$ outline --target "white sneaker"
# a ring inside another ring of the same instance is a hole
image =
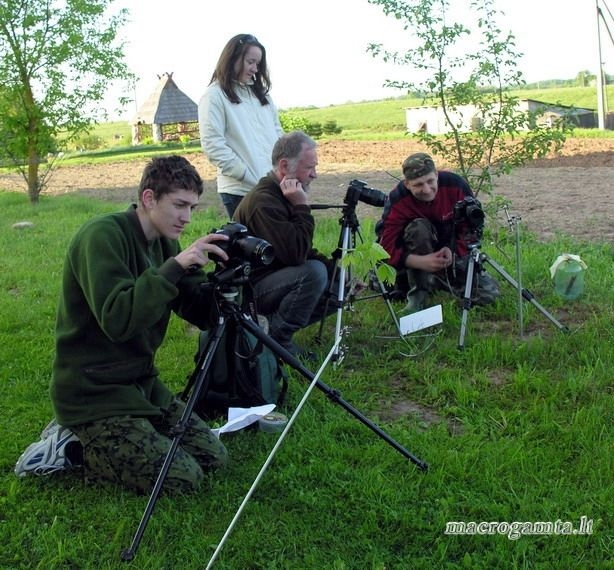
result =
[[[61,426],[57,422],[57,421],[54,417],[42,431],[40,435],[40,440],[45,440],[59,430]]]
[[[41,440],[30,444],[17,461],[13,472],[19,477],[23,477],[30,473],[37,475],[46,475],[61,470],[70,469],[74,466],[67,456],[67,446],[74,442],[80,443],[78,437],[70,430],[58,424],[53,419],[41,434]]]

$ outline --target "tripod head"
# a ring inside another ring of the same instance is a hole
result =
[[[208,281],[216,285],[216,289],[220,289],[239,286],[248,282],[252,269],[251,263],[248,261],[241,261],[240,263],[227,266],[218,263],[214,271],[207,274]]]
[[[254,311],[251,287],[247,287],[243,295],[243,286],[249,283],[249,278],[251,273],[252,267],[249,261],[243,261],[240,263],[226,266],[218,262],[214,271],[207,274],[208,280],[203,286],[213,291],[215,302],[221,315],[230,316],[234,319],[245,310],[249,310],[250,315],[254,316]]]
[[[469,254],[469,257],[473,258],[475,266],[480,272],[483,266],[482,262],[483,262],[484,258],[484,254],[480,251],[481,243],[479,240],[470,243],[467,245]]]

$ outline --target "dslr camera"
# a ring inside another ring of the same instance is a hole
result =
[[[481,230],[484,224],[485,215],[480,202],[476,198],[467,196],[464,200],[456,202],[454,206],[454,224],[467,222],[472,229],[477,230]]]
[[[227,235],[229,239],[226,241],[215,241],[216,245],[222,249],[229,257],[228,261],[224,262],[216,254],[209,254],[209,257],[217,263],[223,263],[227,266],[231,267],[235,267],[247,262],[255,266],[260,266],[269,265],[274,259],[274,254],[273,247],[270,243],[263,239],[248,235],[248,229],[243,225],[235,222],[231,222],[226,224],[214,233]]]
[[[368,187],[365,182],[358,180],[352,180],[349,184],[344,201],[347,205],[356,205],[360,201],[366,204],[376,207],[383,207],[386,199],[386,194],[374,188]]]

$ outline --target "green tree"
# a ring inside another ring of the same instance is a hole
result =
[[[578,73],[576,77],[576,85],[581,87],[585,87],[590,86],[592,82],[596,81],[596,76],[587,70],[583,70]]]
[[[95,104],[101,101],[112,82],[130,81],[131,75],[123,60],[123,43],[117,41],[117,33],[127,16],[127,9],[111,10],[112,0],[5,0],[0,5],[0,75],[4,84],[0,94],[0,154],[11,161],[23,176],[27,186],[30,202],[36,203],[54,164],[54,155],[59,146],[87,131],[96,120],[107,118]]]
[[[516,51],[513,33],[503,33],[496,24],[498,13],[494,8],[494,0],[472,0],[469,4],[457,2],[458,12],[468,24],[452,21],[450,0],[368,0],[372,4],[381,6],[384,12],[403,22],[403,28],[416,46],[403,53],[385,50],[381,44],[370,44],[368,49],[373,55],[417,70],[418,82],[388,81],[389,86],[423,94],[425,102],[440,106],[450,129],[447,134],[437,135],[424,131],[415,134],[433,152],[449,160],[470,183],[477,195],[480,190],[491,193],[494,178],[562,146],[572,124],[566,120],[542,125],[538,119],[544,110],[520,111],[518,98],[511,95],[508,90],[524,85],[522,74],[516,69],[521,53]],[[476,118],[468,129],[465,114],[469,112]]]

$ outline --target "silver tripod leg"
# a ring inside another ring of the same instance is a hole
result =
[[[523,304],[522,301],[522,275],[520,251],[520,244],[519,225],[518,219],[514,219],[515,233],[516,264],[517,274],[518,304],[519,335],[522,339],[524,336]]]
[[[468,314],[472,304],[471,301],[471,294],[473,285],[474,271],[477,258],[480,254],[479,250],[476,248],[471,251],[468,262],[464,294],[462,301],[462,308],[463,306],[458,347],[461,351],[464,347],[464,343]]]
[[[339,263],[339,274],[337,295],[338,305],[336,319],[333,356],[332,360],[337,364],[342,360],[343,356],[340,347],[340,340],[342,336],[342,327],[343,313],[345,302],[345,284],[347,271],[343,263]],[[343,260],[349,249],[351,241],[351,229],[344,226],[343,231],[341,251],[341,259]]]

